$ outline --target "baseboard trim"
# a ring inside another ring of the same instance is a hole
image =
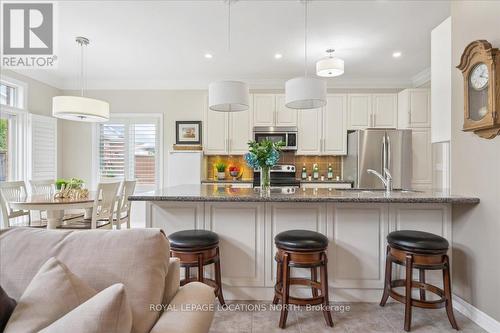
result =
[[[493,333],[500,332],[500,322],[496,321],[496,320],[456,295],[453,295],[453,304],[455,309],[471,320],[484,329],[488,332]]]

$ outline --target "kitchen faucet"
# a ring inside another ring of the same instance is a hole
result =
[[[390,194],[392,190],[392,176],[387,168],[384,168],[384,169],[386,176],[387,177],[385,177],[381,174],[375,170],[371,169],[367,169],[367,172],[373,174],[379,178],[383,183],[385,187],[386,193],[386,194]]]

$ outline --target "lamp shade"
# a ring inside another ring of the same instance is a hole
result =
[[[327,57],[320,60],[316,63],[316,72],[318,76],[325,77],[333,77],[342,75],[344,72],[344,62],[342,59],[333,57]]]
[[[215,111],[230,112],[246,111],[249,107],[249,89],[246,83],[239,81],[219,81],[210,83],[209,88],[209,109]]]
[[[321,107],[326,105],[326,84],[324,80],[312,77],[297,77],[287,81],[285,87],[286,96],[285,97],[285,103],[286,107],[294,109],[312,109]]]
[[[104,122],[109,120],[110,113],[109,112],[109,103],[100,100],[78,96],[54,96],[52,102],[52,112],[54,117],[68,120],[72,120],[90,122]]]

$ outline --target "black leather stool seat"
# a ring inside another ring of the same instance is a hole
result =
[[[313,231],[305,230],[290,230],[279,233],[275,237],[275,243],[277,247],[280,247],[301,250],[299,249],[307,250],[322,249],[328,247],[328,238],[321,234]]]
[[[449,247],[448,241],[444,238],[440,236],[431,233],[418,231],[408,230],[402,230],[400,231],[391,232],[387,237],[387,240],[390,245],[404,250],[405,249],[416,252],[442,251],[446,251]]]
[[[184,230],[177,232],[173,233],[168,236],[169,241],[172,248],[194,248],[207,247],[215,245],[219,242],[219,238],[217,234],[211,231],[205,230]]]

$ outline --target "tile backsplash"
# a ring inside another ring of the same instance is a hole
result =
[[[305,164],[308,176],[313,174],[312,173],[313,164],[317,163],[319,168],[319,176],[323,176],[327,177],[327,172],[329,164],[331,164],[333,169],[334,177],[338,176],[341,177],[342,157],[340,156],[310,156],[296,155],[292,152],[282,152],[280,159],[279,164],[291,164],[296,166],[296,177],[300,179],[302,168]],[[214,164],[220,161],[225,162],[227,166],[236,165],[242,168],[243,172],[241,179],[249,179],[253,178],[253,170],[247,166],[243,156],[241,155],[214,155],[205,157],[206,163],[206,171],[207,179],[216,179],[216,171],[214,167]],[[226,179],[230,179],[229,172],[230,171],[226,170]]]

